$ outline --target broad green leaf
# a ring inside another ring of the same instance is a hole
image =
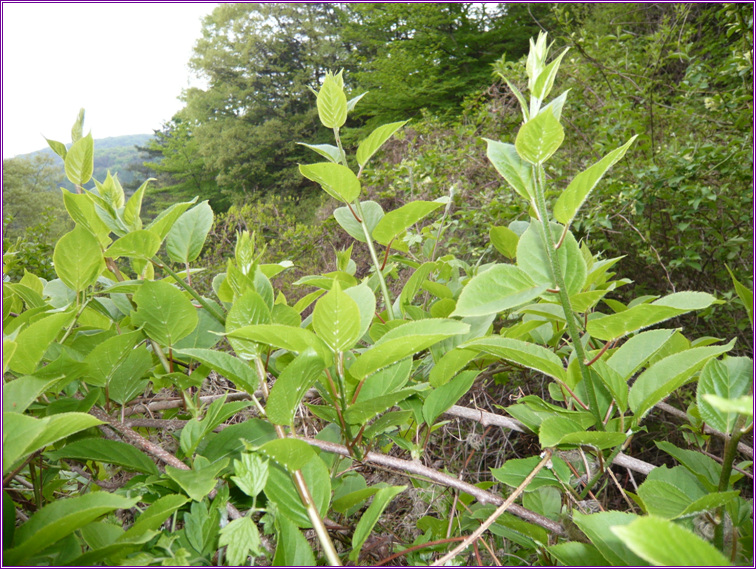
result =
[[[615,526],[610,529],[622,541],[623,547],[627,547],[644,560],[654,565],[665,566],[726,566],[731,564],[724,555],[712,545],[690,531],[670,521],[650,516],[637,519],[628,525]]]
[[[299,494],[288,471],[277,465],[271,465],[265,488],[265,496],[276,505],[283,515],[301,528],[311,528],[312,524],[303,505]],[[312,451],[311,459],[299,470],[306,482],[318,511],[322,517],[326,514],[331,496],[331,478],[328,468],[321,458]],[[294,441],[294,439],[285,439],[289,441]]]
[[[188,498],[179,494],[169,494],[158,499],[142,512],[131,527],[119,538],[119,541],[124,541],[152,530],[158,530],[164,521],[182,506],[188,502]]]
[[[595,546],[577,541],[568,541],[551,546],[547,548],[550,554],[554,556],[562,565],[568,566],[601,567],[610,565],[608,561],[600,554]]]
[[[743,304],[752,327],[753,327],[753,304],[754,306],[753,290],[749,289],[738,281],[728,266],[726,264],[726,267],[731,277],[737,294]]]
[[[401,121],[383,125],[373,130],[370,135],[359,144],[356,154],[358,164],[362,168],[381,146],[398,130],[405,125],[408,121]]]
[[[125,360],[115,369],[108,386],[108,393],[111,400],[121,405],[125,405],[145,389],[148,382],[147,373],[153,366],[152,355],[145,346],[139,346],[128,354]]]
[[[233,460],[235,476],[230,477],[241,491],[242,490],[247,496],[254,497],[258,495],[264,488],[268,473],[268,460],[257,454],[246,452],[241,454],[241,460]]]
[[[146,473],[158,475],[159,472],[153,461],[148,458],[145,454],[127,443],[99,438],[88,438],[74,441],[57,450],[45,452],[50,459],[57,460],[68,458],[83,461],[89,460],[122,466],[128,469]]]
[[[226,555],[229,565],[234,566],[248,565],[247,561],[249,556],[255,557],[263,554],[259,532],[255,523],[251,518],[246,516],[241,518],[233,520],[220,530],[219,539],[218,543],[219,547],[226,546]]]
[[[302,469],[308,462],[317,457],[316,451],[310,445],[303,441],[291,438],[278,439],[267,442],[256,450],[291,472]]]
[[[241,327],[226,334],[229,338],[239,338],[248,340],[298,353],[305,351],[309,348],[313,348],[327,366],[333,361],[333,354],[326,344],[312,332],[303,328],[274,324],[261,324]]]
[[[2,396],[3,412],[11,412],[22,413],[33,403],[36,398],[49,389],[49,387],[57,383],[62,376],[57,377],[52,379],[48,378],[41,378],[30,375],[26,375],[11,381],[4,383],[2,390]]]
[[[721,472],[721,466],[711,458],[697,451],[681,449],[665,441],[655,441],[656,446],[661,450],[673,457],[701,482],[701,483],[709,492],[713,492],[717,489]]]
[[[366,239],[362,225],[357,220],[349,207],[340,207],[335,209],[333,213],[334,217],[341,227],[352,237],[358,241],[366,243]],[[371,201],[364,201],[360,203],[363,216],[363,220],[366,224],[371,235],[375,227],[384,215],[383,209],[377,202]]]
[[[368,92],[367,91],[363,93],[354,97],[353,98],[348,100],[347,105],[347,110],[350,112],[354,109],[356,105]]]
[[[174,204],[159,214],[146,228],[148,230],[159,235],[162,242],[175,222],[189,207],[195,203],[196,198],[189,202],[182,202]]]
[[[413,201],[395,210],[391,211],[383,216],[378,223],[372,233],[373,239],[384,246],[388,246],[391,241],[402,233],[408,228],[422,219],[445,204],[439,202]]]
[[[566,373],[561,361],[553,352],[539,345],[513,339],[496,336],[480,338],[464,344],[460,347],[467,349],[476,349],[525,367],[535,370],[564,382]]]
[[[623,377],[603,360],[598,360],[592,364],[591,369],[599,378],[609,391],[617,405],[621,413],[627,412],[627,402],[629,391],[627,380]]]
[[[651,358],[658,353],[676,331],[671,329],[658,329],[639,333],[630,338],[611,355],[605,363],[618,373],[621,378],[626,381],[634,374]]]
[[[92,234],[96,236],[99,243],[103,248],[107,246],[111,240],[109,236],[110,230],[96,213],[94,205],[88,194],[75,194],[62,188],[63,199],[65,207],[69,214],[76,224],[89,230]]]
[[[117,175],[112,175],[108,169],[106,176],[105,183],[99,183],[95,178],[94,182],[99,194],[99,198],[103,201],[97,200],[97,203],[102,204],[103,202],[107,206],[106,210],[115,212],[124,206],[125,200],[124,190],[119,181]]]
[[[512,459],[506,460],[501,468],[497,468],[491,469],[491,473],[496,479],[510,487],[516,488],[531,474],[540,461],[538,455],[523,459]],[[526,488],[525,492],[531,492],[543,486],[553,486],[561,488],[561,484],[551,469],[544,469],[540,470]]]
[[[406,283],[403,288],[399,298],[400,305],[403,310],[406,305],[411,305],[412,301],[417,293],[421,290],[421,287],[428,277],[438,266],[436,262],[427,262],[417,267]]]
[[[241,423],[228,426],[219,433],[208,433],[199,444],[196,452],[212,462],[225,457],[237,457],[245,448],[243,440],[253,445],[259,445],[276,438],[274,427],[269,422],[253,418]]]
[[[3,413],[3,465],[4,473],[10,469],[16,461],[23,457],[71,435],[103,423],[87,413],[71,412],[69,413],[61,413],[40,419],[16,413]]]
[[[468,371],[458,374],[455,378],[434,390],[427,396],[424,402],[422,412],[427,425],[432,426],[438,417],[458,401],[464,394],[468,392],[479,372],[477,371]]]
[[[208,464],[203,468],[199,468],[195,461],[195,468],[190,470],[179,469],[170,465],[165,465],[165,472],[168,477],[176,482],[186,493],[193,501],[200,502],[214,489],[217,482],[216,478],[221,471],[228,465],[230,459],[226,458],[218,461],[212,464]]]
[[[749,417],[753,417],[753,396],[745,396],[735,399],[727,399],[711,394],[704,394],[702,397],[710,406],[719,411],[726,414],[741,414]]]
[[[156,180],[153,178],[147,178],[127,201],[123,213],[123,219],[127,227],[133,231],[140,230],[142,227],[142,222],[140,217],[143,198],[147,188],[150,182]]]
[[[638,377],[630,390],[628,403],[639,421],[651,408],[689,380],[693,374],[700,370],[708,360],[732,349],[735,343],[735,338],[728,345],[693,348],[669,356],[659,361],[650,367]]]
[[[587,330],[590,335],[601,340],[609,340],[623,336],[631,332],[645,328],[691,311],[704,309],[712,305],[717,299],[708,293],[687,291],[668,295],[649,304],[640,304],[618,313],[590,320],[587,325]]]
[[[532,166],[523,160],[519,155],[514,145],[491,140],[483,138],[487,143],[487,156],[496,169],[519,195],[529,201],[533,200],[535,196],[535,185]]]
[[[549,108],[559,122],[561,119],[561,114],[568,94],[570,90],[568,89],[558,96],[553,99],[547,104],[543,106],[539,112],[547,112]]]
[[[363,434],[366,441],[372,440],[373,438],[390,430],[396,426],[408,424],[413,414],[412,410],[403,410],[401,411],[391,411],[383,414],[366,428]]]
[[[342,161],[342,157],[338,147],[328,144],[316,144],[316,145],[299,142],[297,144],[301,145],[314,151],[325,158],[334,163],[339,163]]]
[[[431,370],[429,378],[431,386],[438,387],[446,383],[480,353],[477,349],[464,349],[457,347],[447,352],[439,359]]]
[[[369,375],[400,360],[419,352],[444,339],[459,334],[465,334],[470,331],[469,325],[458,321],[445,319],[427,319],[401,325],[387,333],[369,349],[359,356],[349,369],[353,377],[360,379]]]
[[[678,516],[684,511],[686,507],[694,501],[696,497],[687,495],[682,489],[671,483],[660,480],[646,480],[638,489],[638,495],[642,500],[648,514],[665,518],[666,519],[672,519]]]
[[[645,566],[644,560],[640,558],[622,542],[614,531],[615,528],[623,527],[638,519],[638,515],[616,511],[607,511],[595,514],[587,515],[575,512],[573,516],[574,523],[583,531],[600,553],[604,557],[614,566]]]
[[[92,176],[94,168],[94,142],[91,133],[75,142],[67,151],[64,161],[66,176],[74,185],[82,186],[88,182]]]
[[[517,248],[517,266],[529,276],[534,283],[547,286],[552,289],[555,283],[552,277],[552,269],[548,259],[546,247],[543,237],[541,224],[533,220],[526,231],[520,237]],[[577,294],[582,290],[587,278],[587,266],[573,233],[569,231],[557,253],[567,291],[570,296]],[[558,242],[564,229],[561,225],[550,223],[554,243]]]
[[[196,259],[200,253],[213,223],[213,213],[212,209],[207,201],[203,201],[180,216],[167,233],[165,244],[168,255],[173,262],[187,264]]]
[[[350,406],[344,413],[344,419],[351,424],[362,425],[377,415],[389,409],[401,401],[416,393],[423,388],[423,384],[395,391],[372,399],[361,401]]]
[[[354,562],[358,561],[361,549],[381,515],[394,497],[405,490],[408,486],[391,486],[379,490],[373,499],[372,503],[362,516],[355,529],[352,540],[352,550],[349,555],[349,559]]]
[[[411,358],[406,358],[376,373],[369,376],[364,383],[355,402],[359,402],[378,397],[398,390],[404,387],[409,379],[412,368],[412,362]]]
[[[348,168],[342,165],[328,162],[305,165],[299,165],[300,173],[305,177],[319,184],[325,192],[337,199],[346,203],[350,203],[357,199],[360,193],[361,186],[359,181],[355,174]]]
[[[587,431],[579,424],[565,417],[553,416],[545,419],[541,424],[539,430],[539,440],[542,448],[553,447],[560,445],[588,445],[600,449],[613,448],[627,440],[627,435],[623,433]]]
[[[236,298],[226,317],[225,329],[227,333],[239,328],[250,325],[267,324],[271,322],[271,314],[267,305],[260,295],[255,290],[248,290],[241,296]],[[250,341],[229,337],[229,342],[238,356],[247,359],[251,359],[257,356],[260,351],[258,344]]]
[[[55,270],[59,278],[71,289],[79,292],[94,284],[97,279],[106,267],[99,241],[89,230],[77,224],[75,229],[61,237],[54,248],[53,259]]]
[[[234,382],[239,387],[251,394],[257,390],[259,385],[259,381],[254,370],[248,365],[241,360],[226,352],[207,349],[186,349],[182,350],[176,350],[176,354],[183,355],[196,360],[207,366],[221,375]]]
[[[515,147],[520,157],[534,165],[540,165],[551,157],[561,145],[564,138],[564,130],[553,114],[553,109],[547,109],[533,117],[519,129],[515,142]]]
[[[519,236],[506,226],[491,226],[489,233],[489,240],[499,253],[510,259],[515,259],[516,257],[517,244],[519,240]]]
[[[64,161],[67,153],[66,145],[58,141],[52,140],[45,137],[46,142],[47,142],[49,147],[61,158],[62,158]]]
[[[366,281],[360,285],[348,288],[343,292],[355,302],[359,308],[360,322],[360,329],[358,338],[362,338],[368,330],[375,316],[376,308],[376,300],[375,295]]]
[[[624,145],[612,151],[598,162],[576,176],[560,196],[554,206],[554,218],[565,226],[570,226],[577,212],[585,201],[590,193],[594,189],[608,169],[621,159],[637,137],[636,134]]]
[[[266,406],[267,418],[275,424],[287,426],[292,424],[296,410],[306,392],[315,382],[325,367],[323,362],[313,349],[309,348],[294,359],[283,371],[279,376],[271,390]]]
[[[29,325],[21,331],[15,339],[16,348],[8,364],[10,369],[19,374],[30,374],[34,372],[43,356],[51,344],[73,320],[74,312],[61,312],[46,316]]]
[[[343,71],[336,74],[327,72],[321,88],[317,96],[317,105],[319,117],[323,125],[327,128],[340,128],[345,123],[347,116],[347,100],[344,92],[342,75]]]
[[[543,101],[547,97],[551,90],[562,59],[566,54],[570,48],[567,48],[542,70],[535,81],[531,93],[532,96]]]
[[[90,367],[87,375],[89,384],[99,386],[106,386],[137,345],[144,337],[140,330],[128,333],[117,335],[107,339],[96,346],[85,359],[86,364]]]
[[[733,400],[751,393],[753,377],[753,359],[745,357],[724,357],[721,361],[715,359],[709,360],[702,370],[697,387],[697,396],[698,408],[702,419],[713,428],[721,432],[729,434],[733,431],[738,415],[738,411],[724,411],[711,404],[706,396],[711,395],[726,400]],[[748,411],[753,414],[753,408]]]
[[[293,567],[298,566],[315,566],[316,563],[312,548],[310,544],[295,524],[288,519],[285,515],[275,515],[275,524],[279,532],[280,538],[277,544],[273,560],[273,566]]]
[[[317,301],[312,316],[313,329],[324,342],[336,352],[341,352],[351,349],[361,337],[361,319],[358,305],[354,300],[343,292],[339,284],[336,280],[331,290]]]
[[[452,316],[480,316],[494,314],[511,309],[526,303],[542,294],[549,287],[545,284],[535,284],[526,272],[513,265],[497,264],[472,278],[462,291]]]
[[[174,344],[175,349],[208,349],[212,348],[221,341],[224,330],[224,325],[215,318],[211,313],[204,309],[197,310],[198,318],[198,324],[192,332]],[[205,299],[210,305],[216,308],[217,311],[222,313],[220,306],[211,300]]]
[[[190,334],[198,324],[198,315],[191,302],[174,286],[163,281],[146,281],[133,296],[138,308],[132,315],[132,323],[138,327],[142,327],[149,337],[167,346],[172,346],[179,340]]]
[[[139,258],[147,260],[151,259],[158,251],[161,244],[161,240],[159,236],[151,231],[143,230],[137,230],[126,234],[115,241],[106,251],[104,256],[116,259],[119,257]]]
[[[15,539],[16,547],[3,552],[3,563],[19,565],[32,556],[69,535],[103,515],[118,509],[130,509],[140,500],[140,496],[130,498],[105,492],[95,492],[71,498],[57,500],[44,507],[31,516],[27,522],[17,529]]]

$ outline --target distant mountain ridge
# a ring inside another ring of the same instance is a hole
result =
[[[153,134],[136,134],[102,138],[94,140],[95,155],[94,160],[94,172],[93,177],[99,181],[103,181],[109,171],[113,174],[118,173],[118,178],[122,184],[129,184],[133,181],[134,173],[127,168],[131,163],[143,161],[136,146],[145,146],[153,138]],[[72,185],[66,180],[62,161],[50,148],[46,147],[36,151],[16,156],[16,158],[32,158],[37,155],[51,155],[60,166],[61,171],[60,186],[73,189]],[[66,146],[71,147],[69,142]]]

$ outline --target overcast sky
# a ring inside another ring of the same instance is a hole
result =
[[[91,130],[95,138],[132,134],[151,133],[183,106],[177,98],[190,83],[188,64],[194,43],[201,36],[201,19],[212,11],[218,3],[148,3],[138,4],[116,3],[2,3],[2,158],[37,150],[46,146],[43,136],[66,143],[70,142],[70,130],[80,108],[86,108],[85,132]]]

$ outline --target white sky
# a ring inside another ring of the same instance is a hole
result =
[[[66,143],[70,143],[70,129],[81,107],[86,108],[85,133],[90,130],[95,138],[132,134],[151,133],[183,106],[178,99],[182,89],[190,85],[189,61],[194,44],[201,35],[201,18],[211,12],[218,3],[18,3],[2,2],[2,156],[6,158],[47,147],[43,136]]]

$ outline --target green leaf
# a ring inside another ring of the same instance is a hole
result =
[[[561,145],[564,138],[564,132],[562,126],[553,114],[553,109],[546,109],[529,120],[519,129],[515,142],[516,150],[520,157],[534,165],[540,165],[551,157]]]
[[[360,401],[348,407],[344,414],[344,419],[351,424],[362,425],[380,413],[389,409],[401,401],[415,394],[422,388],[422,383],[421,385],[399,390],[371,399]]]
[[[375,295],[369,286],[367,280],[360,285],[348,288],[343,292],[348,296],[357,304],[359,310],[360,320],[360,330],[357,338],[362,338],[368,330],[375,316],[376,308],[376,300]]]
[[[672,329],[659,329],[639,333],[630,338],[611,355],[606,364],[616,371],[625,382],[636,373],[645,363],[662,349],[676,331]]]
[[[274,566],[294,567],[297,566],[316,566],[315,558],[310,544],[295,524],[288,519],[285,515],[275,515],[275,524],[278,530],[280,538],[277,544],[273,562]]]
[[[249,453],[243,453],[241,456],[242,461],[234,460],[234,471],[236,475],[231,477],[237,487],[250,497],[256,497],[264,488],[268,473],[268,461],[257,454]]]
[[[383,125],[373,130],[370,135],[359,144],[356,154],[357,162],[362,169],[376,151],[398,130],[405,125],[408,121],[401,121]]]
[[[138,258],[148,260],[152,258],[160,248],[161,242],[160,237],[156,234],[150,231],[144,230],[138,230],[131,232],[116,240],[107,250],[104,256],[116,259],[120,257]]]
[[[111,337],[100,343],[86,356],[85,361],[89,368],[87,376],[89,384],[99,386],[107,385],[132,352],[134,347],[145,338],[141,331],[129,332]]]
[[[334,163],[340,163],[342,159],[341,153],[337,147],[329,144],[318,144],[314,145],[300,142],[298,144],[308,148],[314,151],[325,158]]]
[[[80,194],[74,194],[62,188],[63,199],[65,207],[69,214],[76,224],[89,230],[92,234],[96,236],[99,243],[103,248],[107,246],[111,240],[109,236],[110,230],[97,214],[93,203],[88,193]]]
[[[555,284],[552,275],[552,269],[548,258],[541,224],[532,220],[526,231],[521,235],[517,247],[517,266],[529,276],[534,283],[552,288]],[[562,245],[557,252],[566,288],[569,295],[573,296],[581,291],[587,279],[587,266],[578,244],[572,232],[568,231]],[[553,222],[550,226],[554,242],[558,242],[565,228]]]
[[[487,156],[496,169],[519,195],[529,201],[533,200],[535,196],[535,184],[533,175],[532,166],[523,160],[519,155],[514,145],[491,140],[483,138],[487,143]]]
[[[554,416],[545,418],[539,427],[539,440],[542,448],[554,447],[558,445],[588,445],[598,449],[613,448],[623,443],[628,438],[625,433],[587,431],[579,424],[565,417]]]
[[[499,253],[510,259],[515,259],[516,257],[517,244],[519,240],[519,235],[507,227],[501,226],[491,226],[489,232],[489,238],[491,243]]]
[[[741,414],[749,417],[753,417],[753,396],[745,396],[735,399],[727,399],[711,394],[704,394],[702,397],[705,402],[715,409],[723,413],[730,414]]]
[[[57,500],[40,509],[23,525],[17,530],[15,539],[16,547],[3,552],[3,563],[15,565],[23,564],[25,560],[107,513],[119,509],[131,509],[142,497],[129,498],[104,492],[95,492],[76,497]]]
[[[61,237],[54,248],[53,261],[56,273],[67,286],[77,292],[82,291],[94,283],[106,267],[99,241],[89,230],[77,224],[75,229]]]
[[[319,184],[325,192],[337,199],[346,203],[350,203],[357,199],[360,193],[361,186],[359,181],[355,174],[348,168],[342,165],[328,162],[305,165],[299,165],[300,173],[305,177]]]
[[[567,541],[547,548],[550,554],[554,556],[562,565],[567,566],[601,567],[610,565],[608,561],[600,554],[595,546],[577,541]]]
[[[226,317],[225,329],[227,333],[239,328],[250,325],[267,324],[271,322],[271,312],[264,300],[256,291],[250,289],[244,292],[242,296],[236,298]],[[229,337],[229,342],[238,356],[247,359],[251,359],[257,356],[260,350],[257,343]]]
[[[669,356],[657,362],[641,374],[630,389],[628,403],[639,421],[651,408],[685,383],[695,373],[703,367],[708,360],[732,349],[735,343],[735,338],[728,345],[693,348]]]
[[[333,354],[326,344],[312,332],[303,328],[274,324],[260,325],[245,326],[226,333],[229,338],[239,338],[253,341],[298,353],[305,351],[309,348],[313,348],[327,366],[333,361]]]
[[[94,168],[94,142],[91,133],[75,142],[66,153],[64,161],[66,176],[74,185],[82,186],[88,182],[92,176]]]
[[[567,48],[540,72],[533,86],[531,94],[534,97],[542,101],[547,97],[551,90],[562,59],[566,54],[570,48]]]
[[[349,555],[349,559],[354,562],[358,561],[359,556],[361,549],[381,515],[394,497],[405,490],[408,486],[390,486],[379,490],[373,499],[372,503],[362,516],[355,529],[352,541],[352,550]]]
[[[182,350],[176,350],[176,354],[183,355],[196,360],[207,366],[221,375],[232,381],[239,387],[250,393],[254,393],[258,387],[259,381],[253,369],[248,365],[239,359],[226,352],[206,349],[186,349]]]
[[[544,284],[535,284],[526,272],[513,265],[500,264],[494,266],[472,278],[462,291],[452,316],[481,316],[498,313],[522,305],[539,296],[549,287]]]
[[[594,189],[608,169],[621,159],[637,137],[636,134],[624,145],[612,151],[599,161],[581,173],[577,174],[564,192],[562,192],[554,206],[554,218],[567,227],[571,224],[577,212],[585,201],[590,193]]]
[[[208,433],[197,447],[197,452],[212,462],[228,456],[238,456],[245,448],[243,440],[253,445],[259,445],[276,438],[274,427],[269,422],[253,418],[241,423],[228,426],[219,433]]]
[[[361,225],[357,220],[351,210],[347,207],[340,207],[335,209],[333,213],[334,217],[341,227],[353,238],[361,242],[366,243],[365,235]],[[383,209],[377,202],[371,201],[363,201],[360,203],[363,216],[363,220],[366,224],[371,235],[376,226],[383,217],[384,213]]]
[[[533,471],[540,461],[539,456],[534,456],[524,459],[508,459],[501,468],[491,469],[492,475],[501,482],[511,487],[518,487]],[[526,488],[525,492],[531,492],[543,486],[553,486],[561,488],[561,484],[553,472],[548,469],[541,469],[536,475]]]
[[[655,441],[656,446],[661,450],[673,457],[701,482],[701,483],[709,492],[713,492],[717,489],[721,473],[721,466],[711,458],[697,451],[681,449],[668,442],[662,441]]]
[[[384,215],[378,223],[372,233],[373,239],[384,246],[388,246],[391,241],[402,233],[408,228],[422,219],[445,204],[439,202],[413,201]]]
[[[203,201],[180,216],[167,233],[166,240],[166,250],[170,259],[177,263],[187,264],[196,259],[200,253],[213,223],[213,213],[212,209],[207,201]]]
[[[164,521],[182,506],[190,500],[186,497],[179,494],[169,494],[158,499],[139,515],[132,526],[119,539],[119,541],[124,541],[140,535],[152,530],[158,530]]]
[[[310,445],[303,441],[296,439],[288,438],[286,439],[278,439],[267,442],[258,448],[257,451],[266,456],[289,471],[294,471],[302,469],[308,462],[317,457],[316,451]]]
[[[730,565],[729,561],[712,545],[699,537],[692,532],[670,521],[650,516],[637,519],[628,525],[615,526],[610,529],[623,542],[623,547],[627,547],[643,559],[654,565],[667,566],[725,566]]]
[[[301,499],[288,471],[276,465],[271,465],[265,488],[265,494],[270,501],[274,502],[283,515],[301,528],[311,528],[312,525],[305,508],[302,504]],[[322,518],[326,513],[331,496],[331,480],[328,468],[321,458],[312,451],[311,458],[300,470],[306,482],[318,511]]]
[[[62,158],[64,161],[67,153],[66,145],[58,141],[52,140],[45,137],[46,142],[47,142],[49,147],[61,158]]]
[[[254,522],[251,518],[245,516],[234,520],[220,530],[219,540],[218,543],[219,547],[226,546],[226,555],[229,565],[234,566],[246,565],[248,556],[256,557],[263,553],[258,529]]]
[[[438,417],[446,411],[453,405],[469,390],[478,374],[478,371],[468,371],[458,374],[455,378],[434,390],[427,396],[423,405],[422,413],[427,425],[432,426]]]
[[[212,464],[205,465],[205,467],[200,469],[195,462],[195,468],[190,470],[185,470],[174,467],[170,465],[165,465],[165,472],[168,477],[176,482],[186,493],[191,499],[197,502],[201,502],[215,487],[217,481],[216,478],[220,472],[228,465],[230,459],[226,458]]]
[[[695,310],[700,310],[711,306],[717,299],[708,293],[687,291],[668,295],[649,304],[640,304],[618,313],[590,320],[587,325],[587,330],[590,335],[600,340],[610,340]]]
[[[595,514],[585,515],[576,511],[573,516],[574,522],[596,547],[601,555],[607,559],[613,566],[630,566],[637,565],[642,566],[646,565],[643,560],[633,553],[617,536],[613,529],[625,526],[638,519],[638,515],[616,511],[608,511]]]
[[[722,410],[716,405],[711,404],[709,397],[714,396],[719,398],[723,401],[733,400],[750,394],[753,377],[753,359],[745,357],[726,357],[721,360],[712,359],[704,366],[699,379],[697,390],[697,396],[698,408],[702,419],[713,428],[721,432],[729,434],[733,431],[738,414],[737,405],[733,411]],[[746,409],[746,413],[753,414],[753,407]]]
[[[2,394],[3,412],[11,412],[22,413],[43,393],[60,380],[64,376],[59,376],[52,379],[48,378],[39,378],[31,375],[27,375],[5,383],[2,389]]]
[[[728,266],[726,264],[726,267],[731,277],[737,294],[743,304],[752,328],[753,326],[753,304],[754,306],[753,290],[749,289],[738,281]]]
[[[142,227],[142,222],[140,217],[143,198],[150,182],[155,180],[154,178],[150,178],[145,180],[129,199],[124,207],[123,215],[123,219],[127,227],[132,231],[140,230]]]
[[[489,336],[474,340],[460,346],[465,349],[475,349],[528,368],[541,372],[558,380],[564,382],[566,373],[561,361],[553,352],[539,345],[526,342],[520,340],[495,336]]]
[[[447,352],[437,361],[435,366],[430,370],[429,380],[432,387],[439,387],[446,383],[480,353],[477,349],[462,349],[457,347]]]
[[[74,441],[57,450],[49,451],[45,453],[51,460],[72,459],[83,461],[89,460],[122,466],[128,469],[146,473],[158,475],[159,471],[153,462],[145,454],[129,444],[123,442],[97,438],[88,438]]]
[[[393,329],[380,338],[372,347],[359,356],[349,369],[353,377],[360,379],[394,363],[427,348],[443,339],[460,334],[465,334],[469,332],[469,325],[458,321],[446,319],[426,319],[421,321],[416,321],[401,325]]]
[[[412,368],[412,359],[406,358],[369,376],[364,383],[357,397],[356,402],[364,401],[378,397],[400,389],[405,386],[409,379]]]
[[[361,326],[360,312],[356,302],[342,291],[339,282],[335,280],[332,289],[317,301],[312,316],[313,329],[324,342],[336,352],[341,352],[351,349],[360,338]]]
[[[321,88],[317,96],[317,105],[319,117],[323,125],[327,128],[340,128],[345,123],[347,116],[347,100],[344,92],[343,85],[342,71],[337,74],[327,72]]]
[[[174,286],[163,281],[145,281],[133,296],[138,308],[132,315],[132,323],[138,327],[142,327],[148,336],[162,344],[171,347],[179,340],[190,334],[198,324],[198,317],[197,312],[190,301]]]
[[[275,424],[287,426],[293,423],[295,412],[306,392],[313,385],[326,366],[314,350],[308,348],[293,360],[283,371],[279,376],[270,392],[270,395],[266,404],[266,413],[269,420]]]
[[[19,374],[30,374],[34,372],[43,356],[51,344],[58,336],[73,320],[74,312],[61,312],[46,316],[29,325],[20,332],[15,340],[16,348],[8,364],[11,370]]]
[[[146,228],[148,230],[159,235],[162,242],[175,222],[189,207],[195,203],[196,198],[189,202],[183,202],[177,203],[162,211]]]

